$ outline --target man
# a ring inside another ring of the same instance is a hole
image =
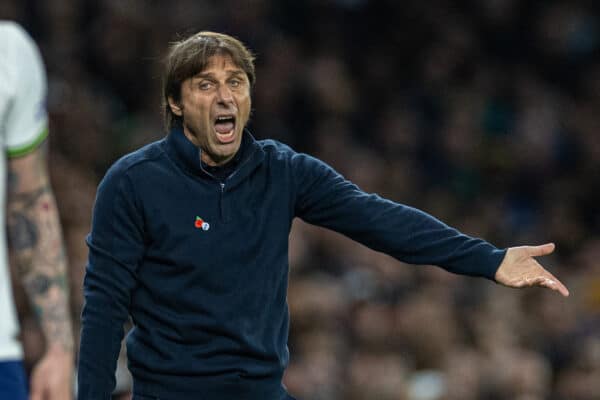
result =
[[[46,80],[42,62],[36,46],[23,29],[14,23],[0,21],[0,141],[4,149],[0,158],[0,169],[7,178],[0,186],[0,197],[6,196],[7,216],[2,210],[0,219],[7,218],[8,235],[11,255],[26,293],[38,318],[46,340],[46,352],[34,368],[30,377],[30,400],[63,400],[72,398],[73,350],[72,330],[70,321],[66,277],[66,262],[56,204],[50,186],[43,143],[47,135],[47,115],[45,110]],[[27,389],[22,362],[22,348],[17,339],[19,329],[10,284],[5,232],[0,230],[0,399],[27,400]]]
[[[373,248],[410,263],[435,264],[456,273],[486,277],[511,287],[544,286],[568,295],[567,289],[532,258],[553,252],[553,244],[499,250],[487,242],[464,235],[421,211],[363,192],[324,163],[272,140],[256,141],[245,128],[251,109],[250,91],[255,81],[253,57],[243,44],[230,36],[209,32],[201,32],[172,45],[166,64],[163,89],[167,137],[120,159],[109,170],[98,188],[91,233],[87,239],[90,251],[84,286],[85,304],[83,313],[78,383],[80,400],[108,399],[113,388],[115,367],[125,319],[130,315],[135,326],[127,338],[129,365],[133,378],[134,399],[245,399],[276,400],[289,398],[280,381],[288,361],[287,343],[289,318],[286,300],[288,269],[288,234],[294,217],[338,231]]]

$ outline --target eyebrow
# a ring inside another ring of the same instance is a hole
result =
[[[196,79],[209,79],[216,80],[214,74],[210,73],[204,73],[200,72],[191,78]],[[246,76],[244,71],[240,69],[235,69],[237,70],[226,70],[230,77]]]

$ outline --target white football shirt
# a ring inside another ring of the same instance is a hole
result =
[[[47,86],[45,73],[39,50],[29,35],[16,22],[0,21],[0,145],[3,149],[0,153],[0,228],[0,264],[0,361],[22,359],[22,347],[17,338],[19,331],[9,275],[6,235],[6,173],[7,157],[16,157],[24,155],[35,149],[47,136],[46,88]]]

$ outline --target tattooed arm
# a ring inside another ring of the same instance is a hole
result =
[[[46,165],[45,146],[41,146],[24,156],[8,158],[7,210],[8,233],[10,252],[17,264],[16,270],[39,321],[46,339],[46,352],[32,372],[31,379],[31,399],[50,399],[63,400],[72,398],[73,351],[73,341],[68,298],[68,287],[66,277],[66,260],[57,208],[50,184]]]

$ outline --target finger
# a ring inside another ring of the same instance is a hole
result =
[[[564,284],[554,277],[552,276],[550,277],[545,279],[542,283],[542,285],[553,290],[557,291],[562,295],[565,297],[569,297],[569,291]]]
[[[29,400],[42,400],[43,398],[43,390],[40,386],[40,385],[35,383],[33,381],[30,387],[30,395]]]
[[[55,400],[53,399],[60,400],[72,400],[72,391],[71,382],[62,382],[63,383],[56,386],[58,387],[54,388],[54,392],[52,395],[49,400]]]
[[[565,297],[569,296],[569,292],[565,285],[558,279],[556,277],[546,270],[545,269],[543,275],[536,278],[535,283],[536,286],[541,286],[557,291]]]
[[[41,393],[31,391],[29,399],[32,400],[42,400]]]
[[[546,255],[550,254],[554,251],[555,247],[554,243],[547,243],[542,245],[536,246],[526,246],[527,251],[529,255],[533,257],[537,257]]]

